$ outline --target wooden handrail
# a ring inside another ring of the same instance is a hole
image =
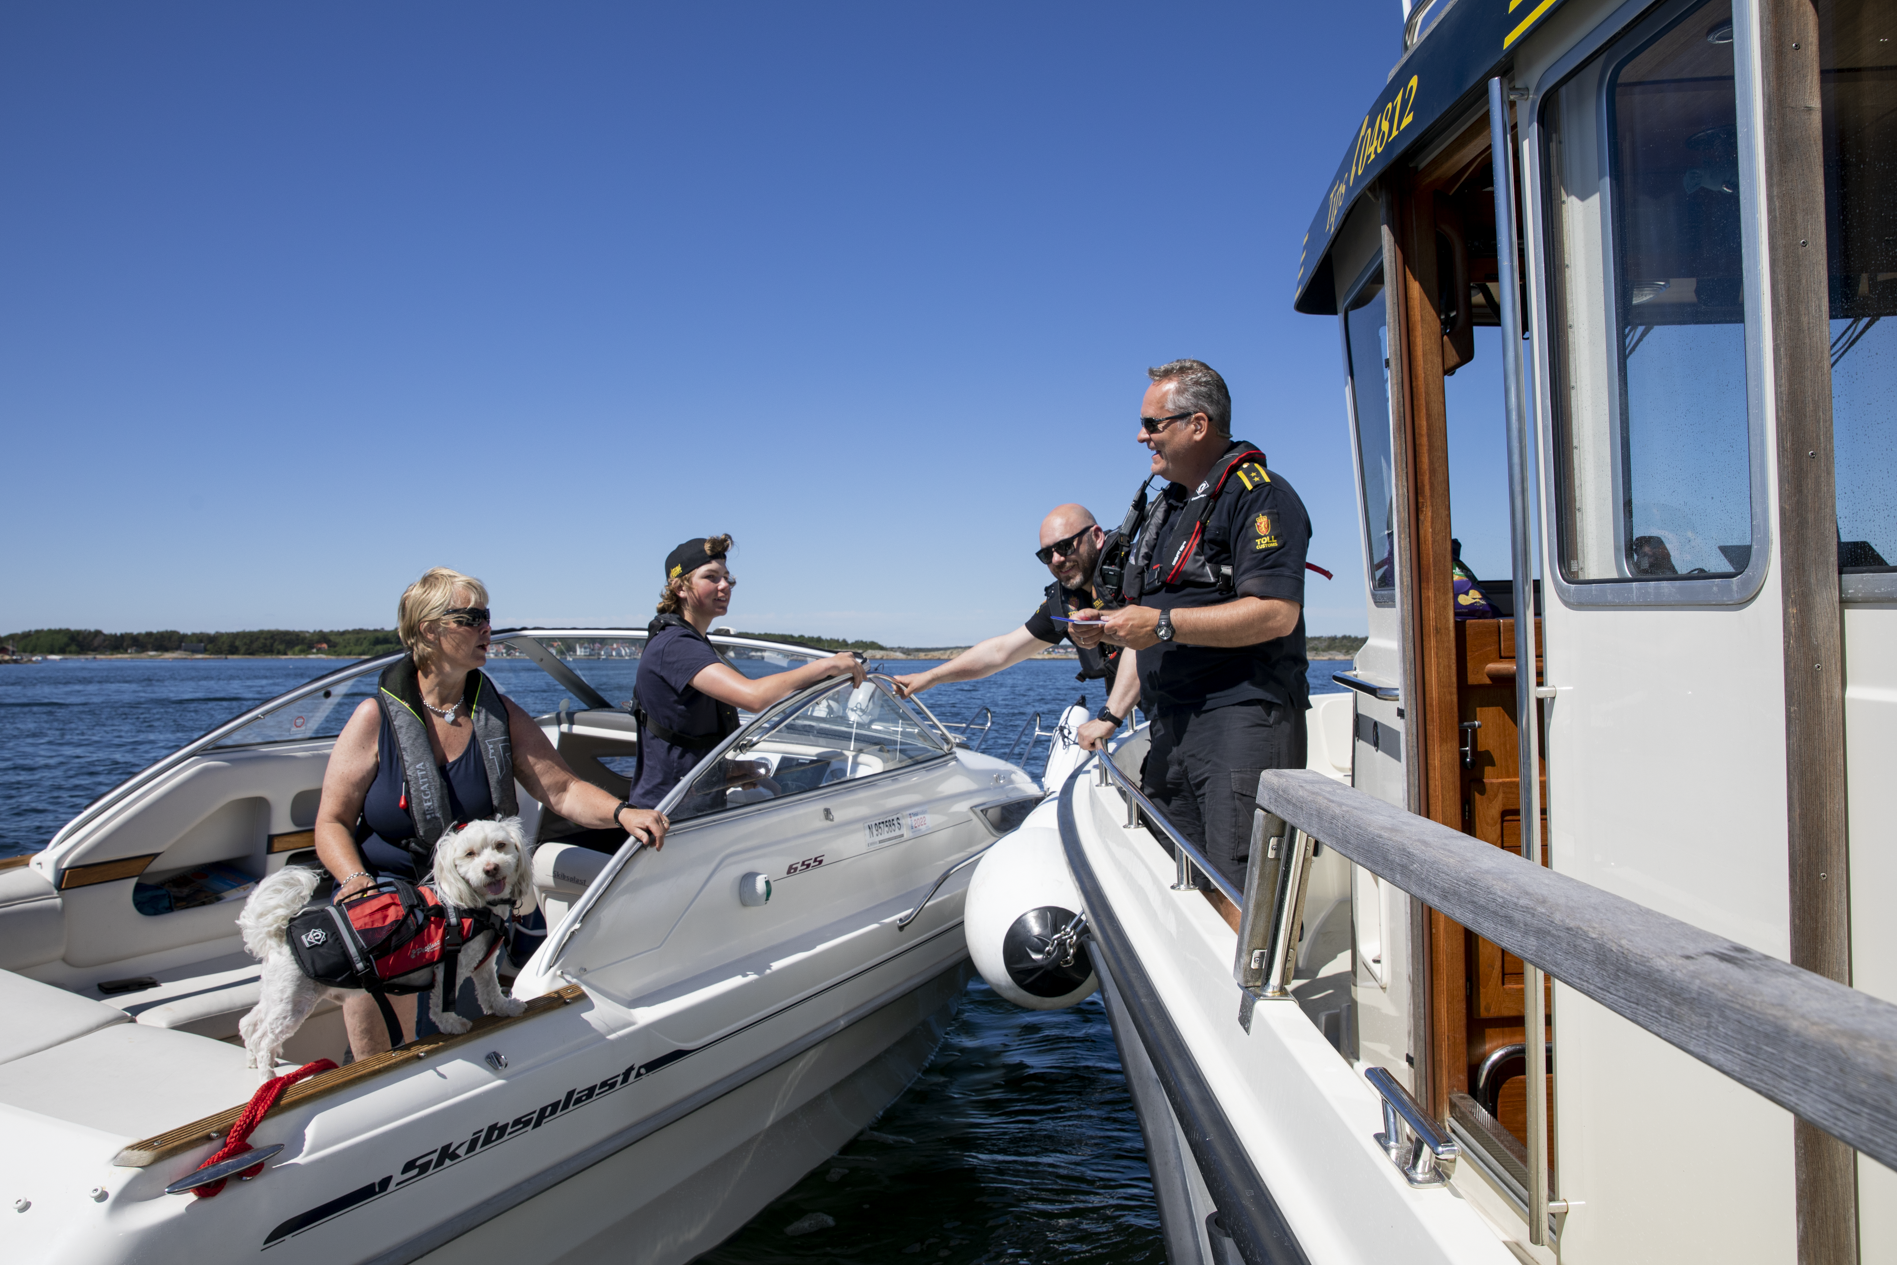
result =
[[[1276,770],[1261,774],[1256,802],[1263,808],[1481,936],[1885,1165],[1897,1169],[1897,1006],[1551,870],[1310,771]]]

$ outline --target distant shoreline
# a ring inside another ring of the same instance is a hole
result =
[[[313,654],[210,655],[169,652],[165,653],[71,654],[16,658],[0,657],[0,666],[15,665],[26,666],[43,662],[111,661],[126,662],[181,662],[238,660],[319,661],[341,664],[360,661],[368,656]],[[865,651],[865,658],[882,661],[920,661],[947,662],[966,652],[969,646],[925,651]],[[1307,651],[1307,659],[1314,661],[1352,661],[1355,652],[1325,651]],[[1077,656],[1072,650],[1063,648],[1045,651],[1032,657],[1041,660],[1074,660]]]

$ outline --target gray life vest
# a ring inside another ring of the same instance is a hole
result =
[[[448,829],[458,823],[448,817],[448,786],[436,762],[425,719],[416,666],[410,655],[382,672],[376,697],[398,747],[403,776],[402,804],[414,825],[413,837],[398,842],[417,857],[418,874],[430,870],[434,846]],[[505,701],[495,685],[478,670],[469,671],[462,701],[468,709],[473,730],[472,742],[478,743],[493,806],[501,819],[518,815],[509,724]]]

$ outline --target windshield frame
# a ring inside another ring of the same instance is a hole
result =
[[[115,785],[86,805],[54,833],[39,852],[48,853],[67,844],[121,803],[197,757],[212,752],[243,752],[310,743],[334,743],[334,737],[287,738],[220,746],[224,739],[252,724],[328,688],[372,672],[378,672],[404,659],[406,650],[364,659],[351,659],[344,665],[244,710]],[[493,631],[490,644],[532,645],[540,654],[522,653],[563,687],[574,689],[610,708],[596,691],[541,644],[541,640],[586,638],[645,641],[650,636],[646,629],[561,628],[517,627]],[[715,644],[765,649],[808,660],[828,658],[833,652],[806,646],[713,632],[709,637]],[[549,662],[563,671],[551,670]]]
[[[764,800],[683,820],[668,828],[667,843],[688,831],[711,824],[746,819],[762,811],[791,804],[806,805],[822,797],[845,793],[873,783],[933,768],[943,761],[956,759],[958,749],[945,733],[942,737],[946,747],[921,760],[781,799]],[[630,835],[574,904],[543,947],[545,973],[555,973],[572,936],[590,910],[599,905],[631,861],[647,845]],[[701,771],[761,727],[777,723],[777,717],[793,714],[842,683],[836,679],[825,679],[789,696],[725,737],[700,760],[656,806],[655,811],[666,815],[678,804]],[[868,680],[896,700],[892,677],[872,673]]]

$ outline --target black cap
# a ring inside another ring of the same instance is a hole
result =
[[[707,551],[707,545],[712,542],[705,538],[695,538],[682,543],[672,550],[665,560],[665,574],[667,582],[687,574],[708,563],[725,558],[726,554],[722,551],[714,554]]]

